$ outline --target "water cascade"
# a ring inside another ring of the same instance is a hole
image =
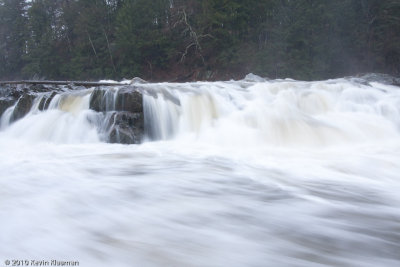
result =
[[[6,134],[21,139],[25,138],[37,141],[45,141],[61,143],[88,143],[99,142],[122,143],[140,143],[143,131],[143,119],[142,96],[134,89],[121,86],[108,88],[75,88],[71,90],[55,87],[44,88],[45,92],[24,92],[12,106],[5,110],[1,120],[1,128]]]
[[[399,122],[398,87],[365,85],[354,80],[338,80],[315,82],[300,82],[288,80],[261,81],[247,80],[232,82],[203,82],[180,84],[169,83],[151,84],[142,84],[138,87],[123,86],[119,87],[65,90],[61,92],[49,92],[33,94],[23,94],[13,106],[4,111],[1,122],[1,126],[4,132],[19,138],[30,136],[43,141],[72,142],[88,142],[137,143],[154,140],[188,139],[227,146],[324,146],[373,142],[379,139],[394,139],[398,137]]]

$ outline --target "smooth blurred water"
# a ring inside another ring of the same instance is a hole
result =
[[[88,109],[88,92],[83,92],[45,112],[34,110],[26,117],[10,125],[6,123],[0,133],[0,260],[78,260],[81,266],[364,266],[400,266],[400,90],[396,87],[375,83],[363,85],[350,80],[340,79],[318,82],[246,80],[234,82],[172,84],[145,84],[149,93],[144,99],[147,139],[142,145],[119,145],[102,143],[92,123],[97,115]]]

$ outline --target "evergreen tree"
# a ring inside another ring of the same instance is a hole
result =
[[[26,64],[22,70],[23,74],[28,78],[35,77],[45,78],[46,77],[56,77],[59,64],[58,59],[58,54],[55,48],[55,44],[58,38],[60,25],[57,22],[57,1],[47,0],[34,0],[28,11],[27,35],[28,37],[26,41],[27,48],[27,52],[24,58]]]
[[[76,12],[76,16],[73,23],[70,27],[72,31],[73,39],[72,38],[73,46],[72,55],[70,67],[71,71],[75,77],[82,78],[90,78],[94,79],[105,78],[111,78],[116,76],[117,72],[114,61],[114,29],[113,25],[115,18],[115,14],[118,2],[114,1],[98,0],[81,0],[71,4],[68,14],[72,12]]]
[[[26,52],[26,31],[25,27],[27,18],[25,9],[26,10],[27,3],[23,0],[0,0],[0,76],[11,79],[16,77],[15,75],[19,72],[23,65],[23,57]]]
[[[129,77],[142,75],[144,70],[152,72],[153,66],[165,67],[169,58],[169,49],[170,47],[168,31],[163,30],[167,27],[170,3],[169,1],[163,0],[145,1],[147,0],[125,0],[118,12],[116,23],[116,42],[118,50],[117,58],[118,62],[118,66],[121,70],[121,75]]]
[[[172,79],[181,77],[187,79],[208,79],[240,77],[250,72],[274,78],[289,77],[300,79],[321,79],[374,71],[400,75],[400,2],[396,0],[346,0],[328,1],[306,0],[201,0],[30,0],[0,0],[0,78],[5,79],[27,78],[72,79],[128,78],[136,75],[149,79]]]

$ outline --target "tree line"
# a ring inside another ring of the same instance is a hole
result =
[[[137,76],[152,80],[175,80],[222,79],[239,78],[250,72],[272,78],[323,79],[369,72],[382,72],[396,75],[400,74],[400,1],[394,0],[187,0],[0,0],[0,79],[66,79],[83,80],[131,78]]]

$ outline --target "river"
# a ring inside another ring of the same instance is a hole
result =
[[[7,110],[2,119],[0,140],[0,266],[5,260],[78,261],[81,266],[350,266],[368,267],[387,266],[400,266],[400,88],[376,82],[363,83],[351,78],[311,82],[284,80],[266,80],[252,75],[243,81],[142,84],[154,93],[144,96],[146,139],[139,145],[105,144],[93,124],[95,112],[88,109],[91,89],[64,93],[70,97],[63,101],[56,97],[46,111],[31,110],[28,115],[12,124],[7,123]]]

